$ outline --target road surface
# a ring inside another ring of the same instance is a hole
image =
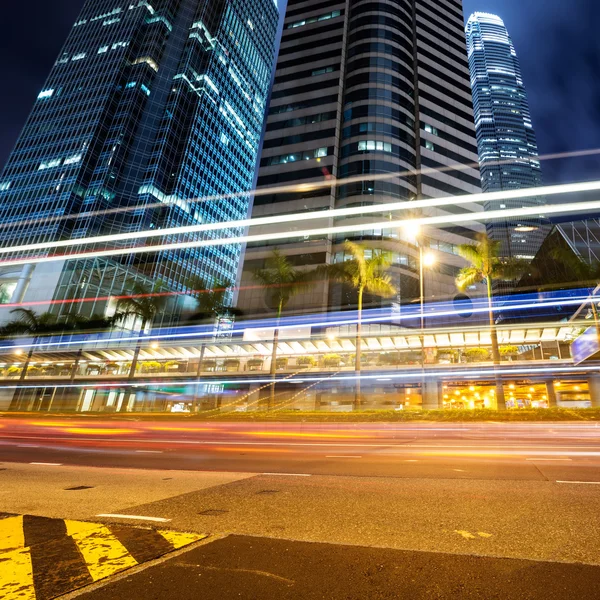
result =
[[[127,526],[156,527],[211,536],[211,542],[149,567],[140,566],[96,589],[87,587],[84,594],[94,598],[182,598],[188,597],[295,598],[459,598],[600,598],[600,428],[594,423],[345,424],[293,423],[213,423],[98,419],[6,418],[0,420],[0,512],[94,522],[113,528]]]

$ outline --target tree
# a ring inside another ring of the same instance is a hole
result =
[[[523,275],[529,267],[529,263],[519,259],[510,259],[502,260],[499,256],[501,243],[490,238],[487,234],[482,233],[477,235],[477,241],[473,244],[463,244],[458,247],[458,253],[471,264],[461,270],[456,279],[457,288],[462,292],[470,286],[484,281],[486,284],[488,304],[488,315],[492,347],[492,354],[494,365],[499,365],[501,361],[496,325],[493,309],[493,281],[512,281]],[[502,410],[506,409],[503,383],[500,376],[496,375],[496,394],[498,409]]]
[[[272,293],[276,304],[277,318],[277,325],[274,330],[273,345],[270,369],[270,373],[272,380],[270,391],[269,409],[274,406],[277,349],[279,338],[279,324],[283,310],[292,297],[303,291],[314,282],[319,270],[302,271],[294,267],[286,256],[282,254],[278,249],[274,249],[266,260],[264,268],[255,270],[253,274],[254,279],[266,288],[267,293]]]
[[[122,322],[129,318],[133,317],[141,321],[138,342],[135,349],[129,373],[129,380],[134,378],[141,349],[141,339],[147,326],[153,322],[157,314],[165,308],[168,298],[164,292],[164,288],[161,282],[156,283],[153,288],[149,288],[145,285],[139,282],[135,282],[132,286],[130,295],[119,299],[116,306],[116,311],[113,318],[115,323]]]
[[[213,319],[235,314],[238,310],[229,306],[228,301],[228,291],[232,283],[212,278],[207,279],[196,275],[189,278],[186,284],[190,291],[190,293],[196,301],[196,313],[190,317],[190,320],[199,321],[206,320],[207,317]]]
[[[361,370],[361,346],[363,297],[365,291],[381,297],[386,298],[394,296],[397,292],[389,276],[384,273],[392,264],[391,254],[384,252],[376,252],[371,249],[371,256],[367,258],[368,247],[347,240],[344,244],[346,252],[352,256],[350,260],[326,266],[326,271],[331,279],[351,286],[357,290],[358,296],[358,307],[356,341],[355,370],[358,375]],[[361,392],[360,379],[358,377],[355,388],[355,408],[359,408],[361,403]]]

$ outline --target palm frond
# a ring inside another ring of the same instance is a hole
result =
[[[469,267],[465,267],[461,270],[456,278],[456,285],[459,290],[463,291],[467,288],[480,282],[485,279],[485,277],[481,270],[476,267],[471,266]]]
[[[481,248],[478,244],[462,244],[457,247],[457,251],[459,255],[467,261],[474,267],[480,269],[483,267],[484,258],[480,252]]]
[[[387,275],[380,275],[372,278],[366,283],[365,289],[370,293],[385,298],[389,298],[395,296],[397,293],[397,289],[393,284],[390,277]]]

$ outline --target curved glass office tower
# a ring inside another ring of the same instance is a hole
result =
[[[259,186],[301,185],[284,193],[278,189],[255,198],[253,217],[362,206],[381,205],[380,213],[311,222],[311,227],[364,224],[364,229],[350,237],[394,254],[393,277],[403,302],[418,296],[418,250],[413,237],[397,229],[381,227],[382,220],[391,219],[387,204],[425,198],[480,192],[480,185],[461,0],[317,0],[289,0],[275,77],[258,182]],[[344,260],[343,235],[318,236],[250,245],[246,254],[241,306],[265,310],[264,293],[253,284],[252,270],[261,266],[275,245],[296,265],[309,267]],[[462,263],[455,246],[472,240],[479,227],[475,222],[426,228],[418,241],[436,254],[436,266],[427,271],[426,296],[453,296],[456,292],[454,277]],[[346,306],[354,301],[337,286],[321,285],[292,300],[289,309]],[[476,204],[430,210],[424,216],[481,210]]]
[[[541,186],[541,172],[536,137],[533,129],[527,97],[515,48],[502,19],[495,15],[477,12],[470,16],[466,26],[466,34],[480,166],[483,192],[489,192]],[[493,223],[487,228],[490,235],[502,243],[502,255],[533,259],[545,236],[545,229],[536,221],[523,222],[510,219]],[[486,210],[517,208],[543,203],[539,197],[525,200],[507,201],[486,206]]]
[[[1,245],[8,246],[236,220],[247,216],[255,168],[275,54],[279,10],[271,0],[87,0],[41,92],[0,177],[0,209]],[[198,275],[234,283],[242,246],[232,245],[109,258],[73,260],[17,270],[5,267],[0,274],[5,299],[16,303],[27,299],[59,301],[53,310],[63,310],[60,300],[87,297],[84,313],[102,312],[107,296],[127,292],[131,279],[141,279],[149,285],[160,279],[170,290],[184,290],[189,276]],[[165,239],[167,243],[200,240],[197,233]],[[236,235],[242,231],[229,231],[210,235]]]

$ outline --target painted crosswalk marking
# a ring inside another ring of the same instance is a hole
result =
[[[128,526],[55,519],[34,516],[0,515],[0,599],[5,600],[48,600],[82,587],[201,540],[206,539],[207,535],[161,530],[145,529]]]

